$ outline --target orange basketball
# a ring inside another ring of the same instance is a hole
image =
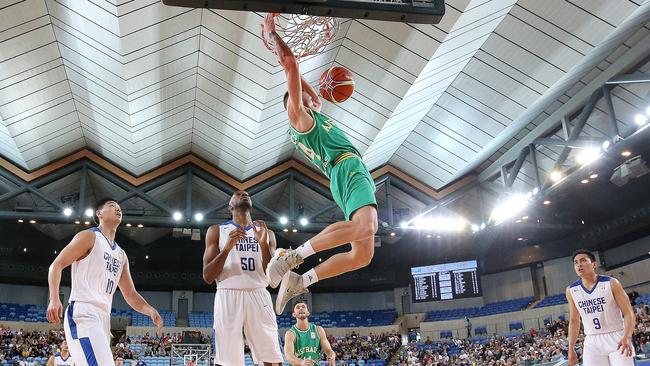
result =
[[[354,90],[354,82],[352,73],[347,68],[336,66],[330,68],[323,73],[320,79],[319,87],[321,96],[328,101],[335,103],[341,103],[348,99],[352,94]]]

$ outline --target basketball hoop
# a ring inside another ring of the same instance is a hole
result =
[[[298,59],[319,53],[324,48],[335,38],[340,26],[340,19],[338,18],[292,14],[281,14],[275,13],[273,14],[276,25],[276,31]],[[270,50],[275,53],[274,47],[272,42],[266,38],[266,34],[262,33],[262,39],[266,47]]]

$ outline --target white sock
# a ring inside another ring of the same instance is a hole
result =
[[[314,269],[310,269],[310,270],[303,274],[302,277],[304,289],[308,287],[312,284],[318,282],[318,277]]]
[[[316,253],[315,252],[311,245],[310,241],[308,240],[303,244],[296,249],[297,254],[303,259],[303,260],[312,255]]]

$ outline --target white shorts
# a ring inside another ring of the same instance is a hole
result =
[[[66,310],[64,318],[64,327],[66,339],[70,354],[76,366],[114,366],[114,361],[110,346],[110,314],[95,306],[87,303],[79,302],[71,302]]]
[[[583,363],[586,366],[632,366],[635,364],[633,359],[634,353],[632,357],[627,357],[621,354],[618,349],[617,351],[618,343],[625,333],[622,331],[618,331],[608,333],[593,335],[587,335],[584,342]]]
[[[280,349],[277,324],[271,297],[266,288],[241,290],[233,289],[218,289],[215,296],[214,315],[214,322],[215,364],[227,366],[244,366],[244,334],[255,360],[259,362],[276,363],[283,363],[283,357]]]

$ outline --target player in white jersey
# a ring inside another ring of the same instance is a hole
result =
[[[635,328],[635,318],[631,304],[619,281],[609,276],[597,275],[595,255],[587,250],[582,249],[574,252],[573,257],[574,269],[580,278],[566,289],[566,295],[569,305],[570,314],[569,329],[569,366],[578,364],[578,357],[575,351],[575,347],[580,328],[581,318],[585,335],[583,355],[583,365],[588,366],[634,366],[634,349],[632,345],[632,334]]]
[[[130,273],[128,259],[125,252],[114,241],[117,228],[121,222],[122,214],[121,209],[115,199],[106,198],[96,202],[94,220],[99,223],[98,227],[79,232],[54,260],[49,269],[48,277],[50,302],[47,311],[48,322],[59,323],[63,314],[63,307],[58,295],[62,270],[71,265],[71,292],[64,322],[65,337],[73,360],[76,366],[98,366],[115,365],[110,347],[110,314],[113,296],[118,286],[127,303],[135,310],[151,317],[160,332],[163,322],[157,311],[145,301],[135,288]]]
[[[266,289],[268,285],[264,271],[276,247],[276,240],[273,232],[268,229],[263,221],[252,221],[250,213],[252,206],[251,198],[246,191],[237,191],[232,196],[229,204],[232,220],[221,225],[214,225],[209,228],[206,235],[206,246],[203,259],[203,279],[209,284],[217,283],[214,308],[214,318],[215,364],[227,366],[244,366],[244,334],[253,354],[253,359],[262,362],[266,365],[281,364],[283,360],[279,344],[277,323],[270,294]]]
[[[60,352],[53,355],[48,359],[46,366],[73,366],[74,364],[69,352],[66,341],[62,341]]]

